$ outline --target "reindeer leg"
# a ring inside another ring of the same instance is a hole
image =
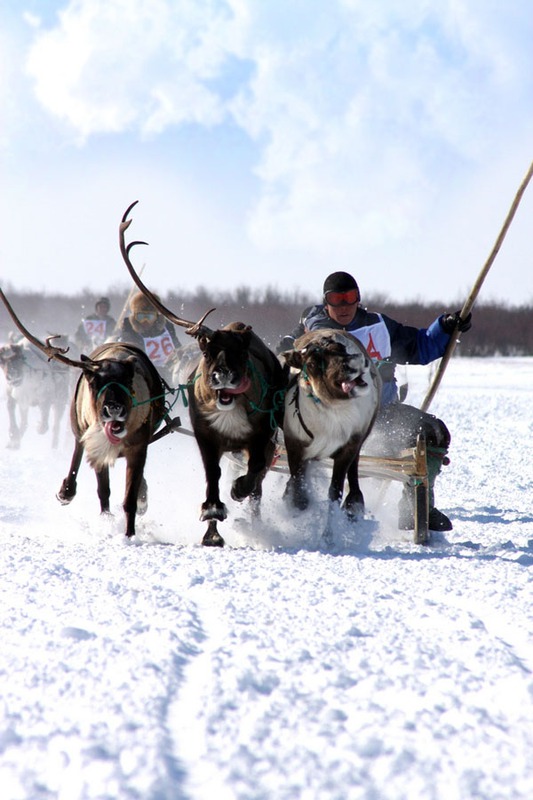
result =
[[[265,470],[265,460],[263,454],[259,458],[250,454],[246,473],[240,476],[233,482],[231,490],[231,496],[233,500],[239,502],[250,496],[256,491],[259,477],[261,473]]]
[[[286,440],[287,455],[290,477],[285,488],[284,499],[288,499],[294,507],[300,510],[306,510],[309,504],[309,498],[307,490],[306,476],[307,472],[307,462],[304,457],[304,451],[299,442],[294,442]]]
[[[208,521],[208,528],[202,540],[203,546],[224,547],[224,540],[217,531],[217,521],[224,521],[227,516],[227,508],[221,501],[219,491],[219,483],[221,475],[220,460],[221,454],[218,448],[199,432],[195,431],[197,442],[203,462],[206,480],[206,498],[201,507],[200,521]]]
[[[353,458],[353,449],[346,448],[334,454],[332,477],[328,492],[329,503],[326,527],[323,533],[323,537],[326,543],[331,545],[333,541],[336,514],[341,504],[346,477],[348,476],[350,491],[342,507],[349,520],[356,520],[364,512],[364,503],[363,496],[358,484],[358,453]]]
[[[75,446],[68,474],[63,481],[61,487],[56,496],[59,501],[64,505],[70,503],[73,498],[76,494],[77,488],[77,476],[81,462],[84,450],[83,444],[76,440]]]
[[[206,498],[201,507],[201,520],[217,520],[222,521],[226,519],[227,515],[227,510],[225,505],[221,502],[219,490],[219,484],[221,475],[220,460],[221,454],[216,446],[214,446],[204,438],[197,436],[197,441],[203,462],[206,480]]]
[[[131,537],[135,535],[135,520],[139,495],[142,485],[147,493],[147,486],[144,477],[144,470],[146,459],[147,447],[141,448],[131,448],[127,453],[126,457],[127,461],[126,476],[126,488],[123,506],[126,518],[126,536]]]
[[[101,469],[95,470],[97,481],[97,493],[100,501],[101,511],[102,514],[109,513],[110,509],[109,504],[110,494],[109,470],[108,466],[103,466]]]
[[[343,507],[348,517],[355,520],[363,516],[365,507],[363,494],[360,487],[358,474],[359,462],[359,451],[349,466],[347,471],[347,475],[349,490],[344,502]]]
[[[333,542],[336,519],[336,515],[339,510],[344,490],[344,485],[352,454],[345,449],[343,449],[334,454],[332,476],[328,492],[328,508],[326,525],[323,535],[324,541],[330,546]]]
[[[27,429],[28,423],[28,414],[29,410],[27,406],[19,406],[20,416],[20,424],[19,428],[20,432],[20,439],[22,439]]]
[[[40,423],[38,427],[37,431],[40,435],[44,434],[48,431],[49,427],[49,417],[50,409],[48,403],[42,403],[39,405],[40,415]]]
[[[137,514],[141,515],[145,514],[148,507],[148,488],[146,480],[143,475],[143,477],[141,481],[137,499]]]
[[[276,448],[276,439],[270,434],[265,453],[266,466],[261,472],[257,479],[255,488],[250,495],[250,505],[252,518],[256,520],[260,520],[261,516],[262,486],[267,473],[273,461]]]
[[[57,449],[59,441],[60,428],[60,424],[62,416],[62,409],[55,403],[52,410],[53,414],[52,443],[52,449]]]
[[[16,412],[16,402],[9,394],[7,397],[7,408],[9,420],[9,437],[7,447],[11,449],[18,449],[20,445],[21,434],[17,425]]]
[[[307,490],[307,483],[306,479],[307,471],[307,462],[302,462],[299,469],[289,477],[284,493],[284,498],[288,499],[295,508],[302,511],[307,509],[309,505],[309,496]]]
[[[267,467],[271,464],[274,452],[274,445],[270,430],[266,435],[263,433],[254,439],[249,446],[249,454],[246,473],[235,480],[232,485],[231,494],[232,499],[240,502],[247,497],[254,495],[261,497],[261,490],[260,485],[266,473]]]

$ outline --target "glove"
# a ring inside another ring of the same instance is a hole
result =
[[[464,319],[460,319],[460,311],[456,311],[454,314],[445,313],[440,318],[440,325],[444,332],[450,335],[454,333],[455,331],[464,332],[468,331],[471,327],[471,320],[472,316],[470,312]]]
[[[275,351],[277,355],[287,351],[293,348],[295,340],[293,336],[285,335],[278,344]]]

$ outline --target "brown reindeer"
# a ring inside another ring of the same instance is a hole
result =
[[[333,458],[333,469],[328,494],[329,501],[328,516],[324,537],[327,542],[332,542],[335,508],[341,504],[347,477],[349,490],[342,507],[349,518],[356,519],[364,512],[364,499],[359,485],[358,468],[360,450],[373,425],[379,408],[381,380],[376,368],[362,344],[349,333],[332,329],[324,329],[307,333],[296,340],[294,349],[282,354],[295,373],[286,392],[283,428],[290,474],[285,496],[299,509],[306,509],[309,501],[306,483],[306,467],[311,459]]]
[[[129,254],[132,247],[143,242],[125,244],[124,235],[131,222],[127,215],[137,203],[133,203],[124,214],[120,227],[120,247],[127,267],[135,283],[165,317],[175,324],[186,328],[186,332],[197,340],[199,347],[197,365],[189,372],[187,382],[191,422],[204,466],[206,481],[206,498],[201,507],[201,520],[209,522],[202,543],[208,546],[224,546],[224,540],[218,531],[217,523],[227,518],[227,509],[220,497],[219,484],[221,474],[220,460],[224,452],[244,451],[248,453],[247,472],[233,481],[231,495],[234,500],[241,501],[249,497],[252,503],[252,512],[258,515],[264,475],[272,462],[275,448],[275,431],[282,418],[283,394],[286,383],[286,374],[277,358],[247,324],[236,322],[214,331],[203,324],[207,314],[197,323],[190,322],[176,316],[142,283],[131,262]]]
[[[79,361],[67,358],[65,349],[51,345],[52,337],[48,337],[45,344],[31,334],[20,321],[0,288],[0,296],[14,321],[25,337],[49,358],[82,370],[71,403],[71,424],[75,439],[75,446],[68,474],[62,484],[57,496],[61,503],[68,504],[76,494],[78,472],[84,452],[90,465],[96,473],[98,494],[102,513],[108,513],[110,496],[109,469],[120,456],[126,458],[126,487],[123,505],[126,519],[126,536],[131,537],[135,534],[135,516],[146,510],[147,492],[144,472],[148,443],[162,434],[154,434],[165,415],[163,382],[146,355],[136,347],[121,343],[102,344],[89,357],[81,355]]]

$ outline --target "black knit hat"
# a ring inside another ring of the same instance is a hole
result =
[[[342,292],[352,289],[356,289],[359,295],[360,294],[358,285],[354,278],[348,273],[340,271],[330,274],[325,280],[323,288],[323,294],[325,298],[326,293],[333,291]]]

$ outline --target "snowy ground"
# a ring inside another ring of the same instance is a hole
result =
[[[423,549],[395,527],[396,483],[378,506],[378,484],[365,480],[368,517],[352,531],[341,528],[333,551],[320,549],[320,532],[324,517],[324,477],[316,476],[317,501],[307,513],[291,516],[280,501],[284,477],[273,473],[266,481],[262,523],[252,530],[245,507],[235,505],[224,490],[231,517],[220,527],[229,545],[222,551],[199,547],[205,525],[197,520],[205,482],[194,441],[177,433],[151,447],[149,457],[150,508],[139,522],[137,542],[127,543],[122,533],[123,465],[112,474],[115,517],[100,519],[93,474],[83,465],[77,499],[64,508],[54,498],[71,456],[67,422],[59,453],[31,431],[18,452],[5,450],[1,465],[0,556],[0,794],[6,800],[84,799],[201,800],[528,800],[533,797],[533,607],[532,603],[533,527],[531,454],[533,390],[533,359],[455,359],[431,408],[452,430],[451,462],[438,482],[438,505],[454,519],[454,530]],[[410,402],[419,402],[427,386],[427,372],[410,370]],[[8,431],[2,403],[0,430]]]

